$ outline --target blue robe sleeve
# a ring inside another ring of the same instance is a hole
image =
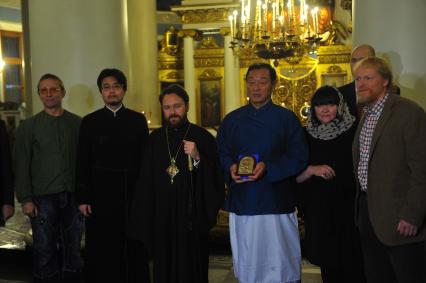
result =
[[[286,120],[285,128],[283,129],[286,133],[285,153],[275,159],[271,160],[265,162],[266,168],[266,173],[265,178],[270,182],[277,182],[300,173],[306,166],[308,162],[308,148],[303,129],[294,113],[290,113]]]

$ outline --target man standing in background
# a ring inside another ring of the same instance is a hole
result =
[[[75,181],[75,159],[81,118],[63,109],[62,102],[66,92],[63,83],[60,78],[52,74],[45,74],[40,78],[37,88],[39,96],[44,108],[41,112],[21,123],[16,132],[15,151],[15,189],[18,200],[22,205],[23,213],[30,217],[33,235],[34,263],[34,282],[81,282],[81,272],[83,264],[80,254],[80,244],[83,225],[83,219],[76,204],[74,195]],[[59,260],[58,243],[60,243],[62,257]]]
[[[223,205],[224,191],[224,184],[222,176],[214,137],[206,130],[188,121],[187,114],[189,107],[189,97],[185,90],[179,85],[171,85],[162,91],[160,99],[165,125],[153,131],[149,138],[148,149],[133,205],[131,235],[137,239],[144,242],[152,253],[154,261],[154,283],[208,283],[208,275],[209,253],[208,246],[208,233],[216,222],[218,210]]]
[[[126,234],[128,227],[128,215],[136,180],[139,173],[146,141],[148,137],[148,129],[146,119],[142,114],[124,107],[123,99],[127,90],[127,80],[123,72],[117,69],[103,69],[97,78],[97,85],[106,106],[84,117],[81,126],[78,147],[76,176],[77,190],[77,199],[81,213],[86,217],[86,250],[85,265],[87,281],[91,283],[104,282],[149,282],[149,276],[146,252],[144,248],[137,242],[127,238]]]
[[[229,195],[224,208],[230,212],[229,225],[235,275],[240,282],[248,283],[261,282],[299,282],[301,275],[301,253],[297,218],[295,210],[295,176],[306,167],[308,159],[308,150],[303,129],[294,113],[273,103],[271,97],[277,78],[275,70],[268,64],[253,64],[248,69],[246,76],[247,94],[250,100],[248,104],[228,114],[223,121],[218,133],[217,140],[221,163],[229,189]]]
[[[356,94],[355,83],[355,79],[352,82],[343,86],[339,87],[339,91],[342,93],[343,97],[347,104],[349,108],[351,114],[357,118],[358,122],[360,118],[362,113],[361,107],[359,111],[358,108],[363,106],[358,106]],[[350,62],[352,75],[354,79],[354,66],[361,60],[367,57],[375,56],[375,51],[373,47],[367,44],[363,44],[358,46],[354,48],[351,54]]]
[[[425,149],[426,139],[426,115],[424,110],[412,101],[395,95],[391,92],[393,75],[389,66],[382,58],[369,57],[360,61],[354,68],[358,102],[366,106],[366,110],[360,122],[354,139],[353,150],[354,166],[359,187],[356,199],[356,218],[360,233],[367,281],[373,283],[379,282],[418,283],[425,283],[424,273],[425,261],[426,217],[426,153]]]

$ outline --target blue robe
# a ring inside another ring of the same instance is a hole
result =
[[[308,150],[303,129],[294,113],[270,102],[258,109],[249,104],[238,109],[227,115],[223,121],[217,136],[218,150],[226,181],[230,192],[225,204],[225,209],[238,215],[284,214],[293,212],[295,208],[294,188],[295,184],[294,177],[304,169],[308,160]],[[238,157],[242,155],[252,155],[259,154],[259,161],[265,162],[266,168],[264,176],[257,181],[238,184],[232,181],[229,171],[231,165],[238,162]]]

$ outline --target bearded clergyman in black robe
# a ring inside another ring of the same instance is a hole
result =
[[[153,257],[155,283],[199,283],[208,282],[208,232],[216,222],[218,210],[222,206],[224,198],[224,183],[220,168],[215,140],[208,131],[189,122],[187,118],[188,106],[188,96],[185,90],[178,85],[171,85],[161,92],[160,99],[164,120],[166,125],[152,132],[150,136],[139,181],[135,193],[131,218],[131,224],[130,235],[144,242]]]
[[[148,129],[146,119],[142,114],[126,108],[121,104],[127,88],[127,81],[125,75],[118,69],[105,69],[100,74],[97,81],[98,87],[106,106],[84,117],[81,123],[77,157],[76,180],[76,196],[81,213],[86,216],[86,241],[85,266],[86,282],[94,283],[103,282],[149,282],[149,274],[146,253],[140,243],[130,240],[125,236],[128,228],[128,216],[134,188],[140,169],[142,157],[148,137]]]

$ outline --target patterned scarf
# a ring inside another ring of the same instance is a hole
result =
[[[315,113],[315,111],[309,111],[307,125],[307,130],[309,134],[313,137],[317,139],[326,140],[330,140],[335,138],[339,136],[351,128],[356,119],[355,117],[350,114],[349,109],[340,92],[337,88],[333,88],[338,92],[339,100],[339,104],[337,108],[336,118],[326,124],[321,123],[316,121],[318,119],[312,119],[312,113]]]

